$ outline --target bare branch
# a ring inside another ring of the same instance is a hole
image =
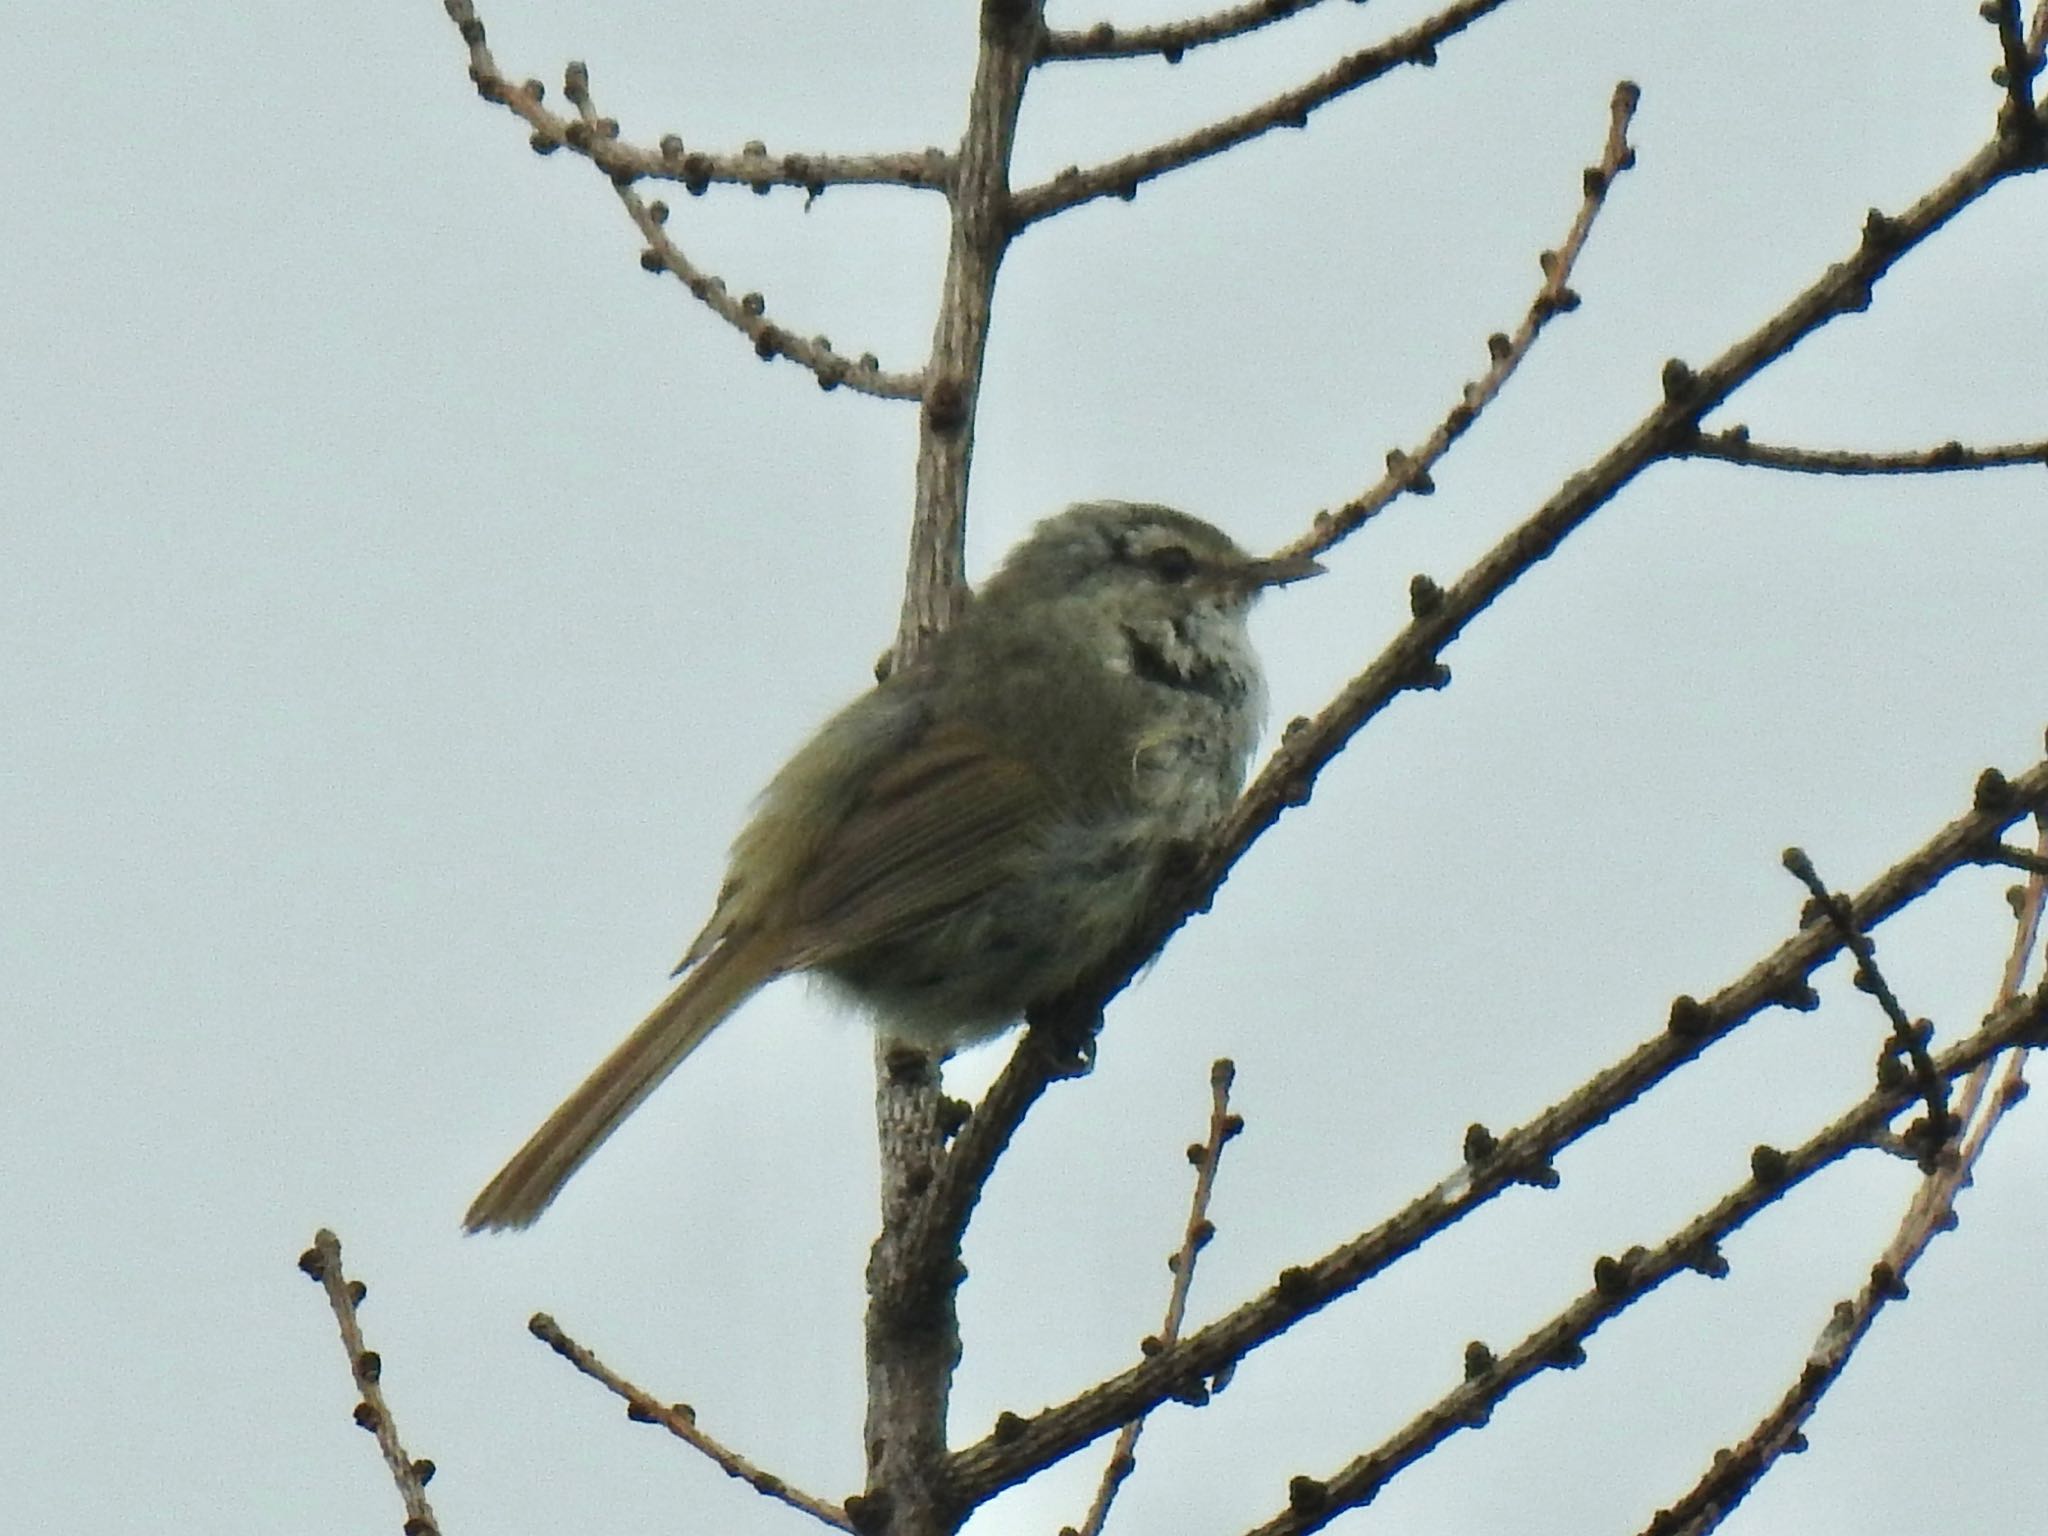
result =
[[[1760,326],[1697,372],[1678,358],[1664,364],[1661,402],[1589,467],[1570,478],[1553,496],[1446,589],[1423,577],[1411,584],[1412,622],[1315,717],[1294,722],[1177,892],[1168,892],[1106,973],[1106,984],[1086,990],[1076,1009],[1099,1011],[1195,911],[1204,910],[1235,863],[1286,810],[1308,802],[1317,776],[1364,726],[1406,691],[1443,687],[1449,678],[1439,656],[1466,626],[1650,465],[1697,440],[1699,418],[1835,317],[1867,308],[1876,285],[1907,252],[2006,178],[2031,167],[2001,139],[1988,144],[1895,219],[1871,211],[1858,246]]]
[[[338,1236],[323,1227],[297,1262],[300,1270],[322,1285],[331,1306],[360,1399],[353,1413],[356,1424],[373,1434],[405,1509],[404,1536],[438,1536],[439,1528],[424,1490],[436,1471],[433,1461],[409,1457],[402,1444],[381,1385],[381,1357],[366,1346],[357,1311],[367,1292],[362,1282],[349,1280],[344,1272]]]
[[[949,1392],[961,1348],[955,1292],[962,1276],[957,1247],[941,1251],[916,1235],[955,1119],[956,1105],[942,1093],[936,1067],[878,1041],[875,1110],[881,1177],[881,1230],[869,1256],[864,1337],[868,1398],[862,1441],[868,1458],[866,1488],[846,1501],[851,1519],[902,1536],[947,1536],[959,1526],[945,1483]],[[964,560],[968,481],[996,279],[1013,233],[1008,210],[1010,168],[1020,107],[1044,30],[1043,0],[981,0],[978,52],[952,188],[947,258],[922,393],[910,547],[892,663],[908,667],[963,610],[966,600]]]
[[[1079,30],[1049,30],[1042,41],[1041,58],[1047,61],[1092,60],[1158,55],[1175,64],[1190,50],[1241,36],[1315,7],[1322,0],[1250,0],[1209,14],[1175,22],[1119,28],[1105,21]]]
[[[835,351],[826,337],[800,338],[767,317],[762,296],[750,292],[734,300],[723,280],[696,267],[667,235],[663,226],[669,211],[661,201],[643,205],[634,194],[621,188],[618,194],[648,245],[640,257],[644,269],[670,272],[701,302],[749,338],[757,356],[767,361],[782,356],[811,370],[822,389],[830,390],[843,385],[857,393],[895,400],[918,400],[923,386],[921,373],[884,373],[872,353],[853,360]]]
[[[716,184],[742,186],[761,194],[778,187],[798,188],[814,199],[829,187],[853,185],[901,186],[943,191],[950,185],[951,159],[940,149],[864,155],[787,153],[773,156],[757,140],[736,153],[687,149],[679,137],[666,135],[655,149],[633,146],[612,135],[589,135],[579,128],[580,118],[559,116],[544,107],[545,92],[540,80],[513,81],[499,70],[485,42],[485,32],[471,0],[443,0],[469,48],[472,78],[482,98],[504,106],[529,125],[534,149],[543,155],[565,146],[587,157],[613,181],[657,179],[679,182],[695,196]]]
[[[1017,194],[1011,203],[1015,223],[1018,228],[1107,195],[1130,199],[1142,183],[1220,153],[1278,127],[1302,128],[1315,109],[1405,64],[1434,65],[1436,46],[1505,4],[1508,0],[1457,0],[1438,14],[1374,47],[1355,52],[1306,83],[1245,112],[1205,126],[1186,135],[1085,170],[1072,166],[1044,183]]]
[[[1836,475],[1890,475],[1940,473],[1987,468],[2048,465],[2048,439],[1978,447],[1952,440],[1928,449],[1879,452],[1813,449],[1752,441],[1747,428],[1739,425],[1718,432],[1702,434],[1676,456],[1688,458],[1714,459],[1737,464],[1802,473]]]
[[[763,361],[781,357],[807,368],[825,390],[841,387],[880,398],[918,399],[924,386],[921,374],[885,373],[871,354],[853,360],[835,351],[825,337],[802,338],[767,317],[761,296],[752,292],[735,298],[723,280],[695,266],[665,232],[666,204],[645,202],[634,190],[635,176],[644,174],[616,156],[618,123],[597,113],[590,99],[586,66],[572,62],[565,71],[565,93],[580,115],[574,119],[557,118],[540,106],[542,88],[537,80],[514,85],[496,70],[470,0],[444,0],[470,51],[472,76],[482,97],[504,104],[523,117],[547,125],[535,128],[534,147],[543,154],[569,143],[608,172],[617,195],[646,243],[640,262],[647,271],[672,273],[707,308],[745,336]]]
[[[1210,1077],[1212,1105],[1205,1141],[1189,1145],[1187,1154],[1197,1173],[1181,1247],[1168,1261],[1174,1277],[1161,1329],[1141,1345],[1144,1353],[1155,1356],[1178,1341],[1198,1256],[1216,1232],[1207,1214],[1224,1145],[1243,1130],[1243,1119],[1229,1111],[1229,1094],[1235,1070],[1228,1058],[1213,1062]],[[1146,1420],[1142,1414],[1125,1424],[1118,1435],[1092,1504],[1077,1536],[1101,1536],[1114,1497],[1135,1466],[1135,1450]]]
[[[665,1405],[613,1371],[585,1347],[572,1340],[547,1313],[536,1313],[529,1321],[529,1331],[585,1375],[628,1403],[628,1416],[637,1422],[656,1423],[709,1459],[729,1476],[744,1482],[763,1495],[808,1514],[825,1525],[846,1531],[855,1529],[843,1508],[795,1489],[783,1479],[765,1471],[697,1427],[694,1411],[686,1405]]]
[[[669,272],[676,276],[700,302],[749,338],[757,356],[766,361],[782,356],[809,369],[827,391],[844,384],[860,393],[886,398],[917,399],[922,391],[921,375],[883,374],[872,355],[854,363],[834,351],[825,337],[802,339],[767,318],[761,295],[752,292],[734,300],[723,281],[696,268],[665,233],[666,205],[644,202],[627,181],[613,181],[614,191],[648,244],[642,255],[643,269]],[[565,71],[565,93],[579,109],[584,130],[594,143],[616,132],[616,123],[597,114],[589,93],[587,68],[574,62]]]
[[[979,48],[952,182],[947,257],[924,379],[909,558],[893,659],[901,666],[911,662],[930,639],[957,618],[966,600],[964,553],[968,483],[996,279],[1015,231],[1010,214],[1011,164],[1022,101],[1044,30],[1044,0],[981,0]]]
[[[1715,1456],[1712,1466],[1682,1498],[1653,1518],[1642,1536],[1708,1536],[1747,1495],[1781,1456],[1805,1448],[1804,1426],[1888,1301],[1903,1296],[1905,1279],[1934,1236],[1956,1225],[1955,1198],[1971,1178],[1983,1147],[2005,1112],[2024,1092],[2024,1047],[2008,1051],[1998,1089],[1986,1104],[1983,1095],[1997,1064],[1989,1057],[1970,1073],[1959,1118],[1967,1129],[1955,1155],[1921,1183],[1896,1236],[1873,1269],[1871,1281],[1854,1298],[1839,1303],[1792,1386],[1737,1445]],[[2016,1000],[2040,930],[2047,880],[2037,873],[2018,908],[2015,934],[1998,991],[1998,1007],[2003,1010]],[[2048,827],[2043,827],[2040,849],[2048,855]]]
[[[1288,1508],[1254,1530],[1249,1536],[1304,1536],[1375,1497],[1393,1477],[1462,1429],[1483,1426],[1496,1403],[1545,1370],[1574,1368],[1585,1361],[1584,1343],[1603,1325],[1678,1274],[1696,1270],[1717,1279],[1727,1271],[1718,1246],[1727,1236],[1818,1171],[1863,1146],[1914,1097],[1910,1088],[1897,1084],[1877,1089],[1795,1150],[1757,1149],[1750,1178],[1654,1248],[1638,1248],[1596,1261],[1592,1287],[1498,1358],[1482,1345],[1468,1346],[1464,1381],[1371,1452],[1356,1458],[1327,1480],[1300,1476],[1289,1481]],[[1988,1018],[1979,1030],[1940,1057],[1944,1076],[1959,1074],[2024,1040],[2038,1039],[2048,1015],[2048,988],[2030,997],[2009,1002]],[[1666,1536],[1667,1527],[1652,1525],[1655,1536]]]
[[[1997,29],[2002,62],[1993,70],[1992,79],[2006,91],[2006,101],[2000,115],[2000,132],[2013,134],[2038,149],[2043,141],[2043,126],[2036,113],[2033,89],[2034,78],[2043,67],[2039,51],[2031,49],[2023,32],[2020,0],[1984,0],[1979,13]]]
[[[1783,865],[1806,886],[1812,898],[1811,910],[1833,924],[1856,961],[1855,984],[1878,1002],[1893,1030],[1893,1045],[1880,1062],[1880,1071],[1897,1069],[1900,1061],[1910,1064],[1913,1079],[1927,1104],[1927,1121],[1908,1132],[1906,1140],[1925,1172],[1931,1174],[1957,1125],[1949,1110],[1946,1081],[1937,1071],[1929,1049],[1933,1026],[1909,1019],[1877,962],[1875,944],[1857,925],[1848,898],[1829,890],[1803,849],[1792,847],[1784,852]]]
[[[1032,1104],[1053,1081],[1085,1074],[1092,1064],[1094,1034],[1102,1022],[1098,1011],[1076,1029],[1063,1020],[1034,1021],[1025,1032],[998,1077],[975,1106],[955,1138],[917,1210],[905,1244],[905,1264],[928,1269],[956,1253],[970,1215],[995,1164]]]
[[[1809,1008],[1817,1003],[1807,978],[1844,947],[1835,928],[1816,925],[1804,928],[1730,984],[1702,1001],[1685,995],[1674,1001],[1665,1029],[1536,1118],[1497,1139],[1480,1128],[1467,1135],[1468,1165],[1385,1221],[1307,1264],[1283,1269],[1269,1290],[1164,1352],[1033,1418],[1004,1415],[993,1434],[953,1458],[957,1495],[970,1506],[1051,1464],[1141,1413],[1214,1377],[1264,1342],[1359,1285],[1516,1183],[1553,1183],[1552,1162],[1562,1150],[1759,1012],[1772,1007]],[[1972,808],[1857,894],[1851,908],[1856,926],[1867,933],[1960,868],[1973,866],[1978,852],[2020,817],[2048,805],[2048,759],[2011,781],[1990,770],[1978,780]],[[1041,1027],[1035,1026],[1017,1056],[1026,1057]]]
[[[1577,308],[1580,298],[1570,286],[1571,275],[1616,177],[1634,165],[1635,155],[1626,135],[1641,92],[1633,82],[1619,82],[1612,96],[1607,136],[1600,161],[1582,174],[1582,201],[1562,244],[1539,257],[1543,282],[1514,334],[1496,333],[1487,341],[1491,364],[1479,379],[1466,385],[1458,402],[1416,451],[1389,450],[1385,474],[1374,486],[1336,511],[1318,514],[1311,531],[1287,546],[1285,553],[1322,553],[1355,531],[1406,492],[1423,495],[1435,490],[1429,473],[1502,390],[1550,321]]]

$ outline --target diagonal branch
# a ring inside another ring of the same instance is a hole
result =
[[[1374,1450],[1356,1458],[1328,1479],[1295,1477],[1288,1486],[1288,1507],[1248,1536],[1308,1536],[1345,1511],[1369,1502],[1398,1474],[1462,1429],[1483,1425],[1492,1409],[1512,1391],[1548,1369],[1572,1369],[1584,1361],[1584,1342],[1609,1321],[1678,1274],[1696,1270],[1717,1278],[1727,1270],[1718,1248],[1723,1239],[1811,1176],[1866,1144],[1915,1097],[1908,1084],[1878,1088],[1806,1142],[1790,1151],[1759,1147],[1749,1179],[1655,1247],[1597,1260],[1592,1287],[1498,1358],[1482,1345],[1467,1347],[1465,1380]],[[1959,1074],[2020,1043],[2039,1038],[2048,1013],[2048,988],[2002,1006],[1975,1032],[1939,1058],[1944,1077]],[[1872,1288],[1885,1288],[1885,1275],[1873,1275]],[[1665,1536],[1666,1527],[1652,1525],[1654,1536]]]
[[[629,1416],[638,1422],[657,1423],[711,1461],[729,1476],[744,1482],[763,1495],[803,1512],[829,1527],[850,1532],[855,1528],[843,1508],[791,1487],[784,1479],[765,1471],[697,1427],[694,1412],[685,1405],[666,1405],[613,1371],[587,1348],[568,1336],[549,1314],[535,1313],[528,1323],[529,1331],[586,1376],[602,1385],[627,1403]]]
[[[323,1227],[297,1262],[300,1270],[322,1286],[336,1319],[353,1378],[361,1397],[354,1411],[354,1423],[373,1434],[405,1508],[404,1536],[437,1536],[439,1528],[424,1488],[436,1472],[433,1461],[411,1457],[404,1449],[381,1387],[381,1357],[366,1346],[357,1311],[367,1291],[362,1282],[349,1280],[343,1268],[339,1238]]]
[[[1457,0],[1435,16],[1376,45],[1349,55],[1307,82],[1252,109],[1205,126],[1186,135],[1085,170],[1072,166],[1045,183],[1016,194],[1011,209],[1018,229],[1089,201],[1112,195],[1129,200],[1142,183],[1216,155],[1279,127],[1302,128],[1315,109],[1405,64],[1434,65],[1436,46],[1505,4],[1508,0]]]
[[[1496,333],[1487,341],[1491,365],[1480,378],[1464,386],[1460,400],[1415,451],[1389,450],[1385,473],[1375,485],[1333,513],[1318,514],[1311,531],[1288,545],[1284,553],[1321,554],[1379,514],[1405,491],[1424,496],[1435,489],[1429,473],[1502,390],[1551,320],[1578,307],[1579,296],[1570,286],[1571,276],[1616,177],[1634,166],[1635,154],[1626,137],[1641,91],[1632,81],[1619,82],[1611,98],[1607,136],[1600,160],[1582,174],[1582,201],[1562,244],[1538,258],[1544,280],[1514,334]]]
[[[1814,449],[1752,441],[1747,428],[1739,425],[1714,433],[1703,433],[1682,451],[1679,457],[1717,460],[1742,465],[1811,474],[1846,475],[1885,475],[1943,473],[1987,468],[2048,465],[2048,439],[1975,447],[1953,439],[1929,449],[1876,452]]]
[[[1171,65],[1193,49],[1238,37],[1311,9],[1322,0],[1247,0],[1216,12],[1179,21],[1119,28],[1105,21],[1078,30],[1048,30],[1043,39],[1040,57],[1046,61],[1098,60],[1160,55]]]
[[[1809,975],[1843,949],[1840,933],[1829,924],[1805,927],[1736,980],[1703,1000],[1676,998],[1666,1028],[1549,1110],[1497,1139],[1481,1131],[1468,1138],[1468,1166],[1388,1219],[1309,1263],[1282,1270],[1269,1290],[1164,1352],[1030,1419],[1004,1414],[993,1434],[955,1455],[953,1477],[959,1499],[971,1506],[1075,1451],[1101,1435],[1231,1367],[1253,1349],[1359,1285],[1516,1183],[1554,1181],[1550,1168],[1556,1154],[1767,1007],[1813,1007]],[[2021,816],[2048,805],[2048,759],[2011,781],[1991,771],[1979,779],[1973,807],[1856,895],[1851,908],[1855,924],[1867,933],[1960,868],[1973,866],[1978,852]],[[1035,1025],[1018,1057],[1026,1056],[1041,1027]]]
[[[1872,1280],[1855,1298],[1839,1303],[1793,1385],[1736,1446],[1715,1456],[1712,1466],[1681,1499],[1655,1516],[1642,1536],[1706,1536],[1742,1501],[1781,1456],[1805,1448],[1803,1428],[1886,1303],[1903,1295],[1905,1280],[1935,1235],[1956,1225],[1955,1199],[1971,1178],[1982,1149],[2006,1111],[2024,1092],[2024,1048],[2008,1052],[1998,1087],[1987,1102],[1984,1095],[1997,1061],[1987,1058],[1970,1074],[1958,1118],[1968,1129],[1956,1154],[1921,1184],[1896,1236],[1873,1271]],[[2036,873],[2018,904],[2015,934],[1998,991],[1998,1008],[2007,1008],[2018,995],[2040,933],[2048,879]],[[2048,854],[2048,826],[2041,828],[2042,851]]]
[[[1168,1260],[1174,1279],[1159,1333],[1143,1341],[1143,1353],[1159,1354],[1179,1341],[1194,1271],[1200,1255],[1216,1231],[1208,1213],[1224,1145],[1243,1131],[1244,1121],[1229,1110],[1229,1094],[1235,1071],[1233,1062],[1220,1058],[1210,1068],[1211,1110],[1205,1141],[1188,1146],[1187,1155],[1197,1172],[1181,1246]],[[1141,1415],[1127,1422],[1118,1434],[1095,1497],[1075,1536],[1101,1536],[1113,1499],[1135,1466],[1135,1451],[1146,1419]]]
[[[540,106],[542,88],[537,80],[515,85],[498,72],[470,0],[444,0],[470,51],[472,78],[484,99],[500,102],[531,121],[545,120],[547,127],[535,129],[534,148],[543,154],[570,143],[605,170],[624,208],[646,242],[640,262],[647,271],[672,273],[706,308],[747,337],[760,359],[786,358],[811,371],[822,389],[846,388],[875,397],[908,400],[921,398],[923,375],[884,372],[871,354],[853,360],[835,351],[826,337],[800,337],[768,318],[760,294],[732,295],[723,280],[697,267],[666,233],[667,205],[643,200],[634,189],[637,172],[614,156],[619,128],[615,120],[598,115],[590,98],[587,67],[573,62],[565,70],[565,94],[580,114],[574,119],[557,118]]]

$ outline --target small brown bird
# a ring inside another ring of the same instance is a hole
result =
[[[530,1225],[589,1156],[719,1023],[766,982],[796,970],[815,973],[862,1004],[886,1034],[940,1053],[995,1034],[1076,981],[1124,939],[1173,849],[1207,834],[1237,796],[1263,714],[1263,683],[1245,621],[1258,592],[1320,571],[1307,557],[1253,558],[1206,522],[1161,506],[1106,502],[1078,505],[1037,525],[918,666],[890,677],[829,720],[777,773],[737,841],[712,916],[682,957],[675,989],[554,1113],[478,1196],[464,1219],[469,1231]]]

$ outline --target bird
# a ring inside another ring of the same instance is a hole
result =
[[[736,839],[710,917],[675,967],[673,990],[558,1108],[479,1193],[463,1219],[468,1232],[528,1227],[591,1155],[718,1025],[772,979],[807,972],[864,1009],[886,1036],[937,1056],[994,1036],[1078,981],[1124,941],[1171,860],[1211,833],[1238,795],[1264,716],[1264,681],[1245,621],[1259,593],[1321,572],[1307,555],[1252,556],[1204,519],[1147,502],[1096,501],[1074,505],[1037,523],[917,663],[892,673],[824,723],[774,775]]]

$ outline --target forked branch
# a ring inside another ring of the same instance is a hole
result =
[[[937,1265],[956,1249],[981,1189],[1013,1133],[1039,1095],[1053,1082],[1085,1070],[1094,1031],[1100,1024],[1100,1005],[1047,1009],[1018,1047],[955,1141],[922,1208],[909,1250],[926,1267]],[[1360,525],[1403,491],[1426,494],[1429,470],[1499,390],[1551,318],[1577,305],[1568,280],[1613,178],[1633,161],[1625,134],[1640,93],[1626,81],[1614,93],[1605,150],[1599,163],[1585,172],[1583,201],[1564,242],[1542,260],[1545,279],[1515,335],[1489,344],[1494,362],[1482,380],[1467,386],[1461,402],[1414,455],[1390,454],[1388,472],[1378,486],[1337,513],[1320,515],[1313,530],[1288,548],[1294,552],[1319,552]]]
[[[1104,1008],[1192,915],[1206,908],[1233,866],[1286,810],[1307,803],[1318,775],[1365,725],[1405,692],[1441,687],[1449,680],[1439,656],[1465,627],[1648,467],[1695,442],[1701,417],[1831,319],[1868,307],[1874,287],[1905,253],[2006,178],[2031,166],[1996,139],[1895,219],[1872,212],[1856,251],[1834,265],[1756,330],[1698,371],[1674,358],[1662,370],[1660,403],[1600,458],[1572,478],[1447,589],[1423,577],[1411,585],[1412,622],[1316,716],[1296,721],[1182,881],[1162,894],[1123,950],[1072,997],[1043,1009],[949,1152],[917,1216],[910,1251],[924,1273],[953,1251],[996,1157],[1049,1083],[1078,1071]]]
[[[620,201],[645,242],[640,262],[647,271],[671,273],[705,307],[747,338],[760,359],[785,358],[808,369],[824,390],[841,387],[876,397],[904,400],[921,398],[922,374],[884,372],[871,354],[852,359],[836,351],[824,336],[802,337],[769,318],[759,293],[732,294],[724,280],[698,267],[666,232],[667,205],[644,200],[635,189],[638,179],[665,174],[695,190],[723,177],[711,174],[712,160],[683,153],[680,141],[667,140],[656,157],[620,144],[618,122],[597,112],[591,99],[587,67],[578,62],[566,66],[564,92],[578,116],[562,118],[544,108],[541,82],[513,83],[498,70],[471,0],[443,0],[470,53],[470,75],[483,99],[501,103],[535,126],[531,144],[543,154],[569,144],[606,173]],[[815,157],[784,157],[780,174],[771,170],[766,152],[751,149],[741,158],[759,191],[800,169],[814,191],[836,180],[884,180],[867,161],[847,160],[834,167]],[[943,178],[949,168],[934,150],[917,159],[922,177]]]
[[[1106,984],[1091,995],[1103,1000],[1115,995],[1191,914],[1205,908],[1237,859],[1288,809],[1308,802],[1317,776],[1365,725],[1405,692],[1441,687],[1449,680],[1440,655],[1473,620],[1653,463],[1683,453],[1697,438],[1701,418],[1831,320],[1869,307],[1876,286],[1907,252],[2007,178],[2035,168],[2002,137],[1989,143],[1896,218],[1871,211],[1857,247],[1752,332],[1698,371],[1674,358],[1662,368],[1660,401],[1602,456],[1563,484],[1552,497],[1446,589],[1421,579],[1411,587],[1412,622],[1317,715],[1292,725],[1184,884],[1142,927]]]
[[[1947,1081],[1930,1054],[1932,1023],[1910,1019],[1878,963],[1874,941],[1858,927],[1849,898],[1829,889],[1802,848],[1787,848],[1781,862],[1810,892],[1809,912],[1833,924],[1855,961],[1854,983],[1877,1001],[1892,1029],[1894,1039],[1880,1058],[1880,1071],[1907,1071],[1926,1104],[1927,1116],[1905,1139],[1925,1173],[1934,1173],[1957,1125],[1948,1103]]]
[[[544,154],[566,147],[588,159],[612,181],[663,180],[678,183],[695,196],[713,185],[733,185],[761,193],[777,188],[797,188],[813,198],[832,187],[857,185],[896,186],[944,192],[950,184],[952,159],[937,148],[882,154],[772,154],[758,141],[735,153],[687,148],[677,135],[665,135],[653,149],[620,140],[616,130],[600,135],[584,132],[581,115],[566,118],[546,108],[544,83],[536,79],[514,81],[499,69],[486,43],[486,32],[471,0],[443,0],[470,52],[470,76],[482,98],[505,107],[529,125],[533,149]]]
[[[1968,1184],[1986,1143],[2008,1109],[2024,1094],[2024,1046],[1997,1057],[1986,1058],[1969,1075],[1958,1117],[1965,1129],[1958,1147],[1921,1186],[1883,1257],[1873,1267],[1870,1281],[1853,1297],[1837,1303],[1828,1322],[1790,1387],[1739,1443],[1715,1455],[1710,1467],[1684,1496],[1654,1516],[1641,1536],[1709,1536],[1782,1456],[1805,1447],[1804,1427],[1888,1302],[1902,1297],[1912,1268],[1936,1235],[1956,1225],[1955,1200]],[[1998,991],[1997,1010],[2002,1011],[2017,999],[2040,934],[2048,878],[2036,873],[2016,905],[2016,930]],[[2039,844],[2048,853],[2048,827],[2043,827]],[[1995,1072],[1999,1081],[1986,1097]]]
[[[1879,1087],[1803,1144],[1788,1151],[1760,1147],[1744,1182],[1653,1248],[1639,1248],[1595,1262],[1592,1285],[1565,1308],[1498,1357],[1481,1345],[1467,1346],[1463,1382],[1380,1445],[1326,1478],[1295,1477],[1288,1486],[1288,1508],[1254,1529],[1248,1536],[1308,1536],[1343,1512],[1371,1501],[1399,1473],[1461,1430],[1483,1424],[1497,1403],[1545,1370],[1574,1368],[1585,1361],[1584,1342],[1613,1318],[1677,1275],[1694,1270],[1718,1279],[1728,1270],[1719,1245],[1727,1236],[1817,1172],[1869,1143],[1885,1124],[1916,1098],[1914,1085]],[[1936,1065],[1946,1081],[2016,1045],[2039,1040],[2048,1015],[2048,988],[2000,1007],[1977,1031],[1941,1055]],[[1897,1294],[1895,1277],[1879,1274],[1866,1289]]]
[[[2020,0],[1984,0],[1979,13],[1996,28],[2002,57],[1992,77],[2007,93],[2000,120],[2000,129],[2040,143],[2043,128],[2035,112],[2034,81],[2043,68],[2038,37],[2030,41],[2023,31]],[[2037,25],[2048,12],[2046,5],[2036,15]]]
[[[1845,947],[1839,930],[1825,923],[1805,927],[1737,979],[1704,999],[1676,998],[1663,1030],[1559,1103],[1512,1132],[1467,1136],[1467,1166],[1377,1226],[1310,1262],[1283,1270],[1266,1292],[1170,1348],[1066,1402],[1028,1418],[1007,1414],[994,1433],[955,1456],[953,1478],[962,1502],[971,1506],[1062,1458],[1122,1424],[1230,1368],[1261,1344],[1370,1278],[1517,1183],[1554,1183],[1553,1161],[1560,1152],[1706,1049],[1767,1008],[1817,1006],[1808,977]],[[2020,818],[2048,806],[2048,759],[2011,781],[1990,770],[1980,778],[1970,810],[1854,896],[1850,909],[1857,929],[1867,934],[1958,869],[1975,867],[1978,852]],[[1029,1036],[1007,1071],[1037,1058]]]

